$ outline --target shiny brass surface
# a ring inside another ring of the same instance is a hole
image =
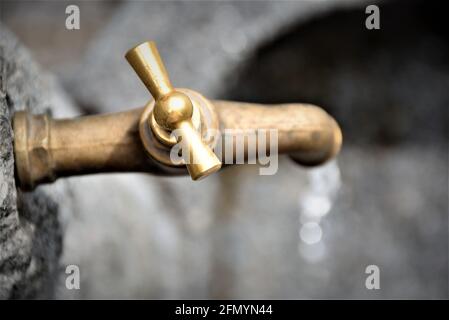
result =
[[[154,42],[145,42],[133,48],[126,53],[126,58],[156,101],[152,114],[146,120],[151,126],[156,137],[163,143],[167,143],[167,136],[170,131],[174,133],[177,143],[181,143],[185,146],[183,155],[184,161],[193,180],[200,179],[220,169],[222,164],[209,146],[202,141],[202,138],[192,120],[194,112],[194,107],[192,102],[188,95],[181,91],[173,89],[164,65]],[[155,123],[151,123],[154,116]],[[167,133],[160,133],[165,129]]]
[[[129,50],[126,57],[154,98],[145,107],[117,113],[85,116],[71,119],[53,119],[48,114],[34,115],[26,111],[16,112],[13,118],[15,163],[17,183],[21,189],[30,190],[39,184],[53,181],[59,177],[108,172],[145,172],[157,175],[183,175],[189,173],[194,181],[219,170],[221,162],[214,153],[213,149],[223,158],[224,141],[231,131],[231,151],[241,147],[235,138],[243,138],[243,152],[246,160],[259,156],[244,138],[260,129],[267,130],[274,129],[277,133],[277,153],[288,154],[301,165],[318,165],[337,155],[342,145],[342,133],[336,121],[322,109],[313,105],[299,104],[268,105],[223,101],[210,101],[197,92],[187,89],[173,89],[164,66],[154,43],[148,42]],[[182,148],[182,157],[175,163],[170,154],[179,143],[187,145],[188,153]],[[260,138],[257,134],[256,148],[266,154],[271,151],[270,144],[258,144]],[[212,136],[207,133],[211,131],[218,133]],[[233,152],[234,159],[238,152]]]
[[[171,147],[177,143],[175,136],[171,136],[168,132],[158,125],[154,119],[153,112],[155,105],[155,101],[151,100],[145,107],[140,119],[139,130],[141,139],[144,147],[149,156],[166,166],[171,166],[176,167],[185,165],[185,161],[181,159],[180,163],[174,163],[170,157]],[[211,139],[207,139],[207,129],[219,130],[219,123],[217,113],[213,104],[207,99],[196,91],[182,88],[178,90],[189,96],[194,106],[194,112],[192,117],[192,121],[196,129],[203,138],[204,143],[212,150],[218,141]]]
[[[144,117],[149,124],[151,129],[157,137],[160,142],[167,146],[174,146],[177,142],[176,137],[157,123],[155,119],[154,114],[152,110],[154,107],[154,99],[151,104],[152,104],[151,109],[151,114]],[[193,107],[192,122],[194,127],[197,131],[201,131],[201,118],[200,111],[198,107]],[[191,97],[192,103],[194,102]],[[177,90],[183,90],[182,88]]]
[[[156,101],[171,92],[173,89],[164,65],[154,42],[146,42],[136,46],[128,51],[125,56],[128,61],[144,84],[153,96]]]

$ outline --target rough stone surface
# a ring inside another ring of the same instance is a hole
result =
[[[14,111],[26,109],[38,112],[49,110],[55,103],[59,105],[61,110],[70,110],[70,103],[50,77],[45,76],[32,60],[29,54],[6,28],[0,24],[0,206],[0,298],[48,298],[54,296],[54,290],[59,268],[59,258],[62,248],[62,233],[58,217],[58,204],[55,200],[55,188],[41,188],[32,193],[25,193],[17,192],[14,179],[13,136],[11,125],[11,116]]]

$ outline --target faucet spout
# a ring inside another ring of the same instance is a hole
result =
[[[244,134],[259,128],[267,130],[275,130],[278,134],[278,152],[281,154],[289,154],[294,161],[304,166],[314,166],[319,165],[336,156],[341,148],[342,142],[342,133],[340,128],[336,121],[325,111],[321,108],[310,104],[303,104],[295,103],[289,104],[267,105],[238,102],[222,101],[214,101],[219,117],[221,127],[235,130]]]

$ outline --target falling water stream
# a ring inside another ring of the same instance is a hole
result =
[[[324,258],[326,251],[325,243],[322,241],[323,235],[323,231],[321,224],[323,218],[330,213],[339,191],[341,184],[340,170],[337,161],[334,160],[318,168],[312,169],[307,173],[308,180],[308,184],[305,190],[300,193],[298,200],[299,222],[299,237],[298,250],[300,255],[306,260],[310,262],[319,262]]]

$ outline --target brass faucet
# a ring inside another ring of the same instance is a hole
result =
[[[305,104],[263,105],[223,101],[210,101],[194,90],[173,88],[154,42],[145,42],[129,50],[125,57],[138,75],[153,97],[145,107],[118,113],[86,116],[70,119],[53,119],[47,114],[34,115],[26,111],[16,112],[13,119],[15,160],[18,186],[25,190],[30,190],[40,183],[52,182],[58,177],[105,172],[146,172],[158,175],[180,175],[189,173],[194,181],[215,172],[221,168],[222,163],[214,152],[218,142],[230,130],[237,136],[244,136],[260,129],[276,130],[278,153],[288,153],[297,162],[303,165],[318,165],[333,157],[339,152],[342,141],[341,131],[335,120],[321,108]],[[183,144],[181,161],[174,161],[172,155],[175,146]],[[247,159],[251,156],[249,142],[245,141],[243,150]],[[237,150],[237,138],[232,143],[232,151]],[[218,132],[214,137],[209,135],[209,131]]]

